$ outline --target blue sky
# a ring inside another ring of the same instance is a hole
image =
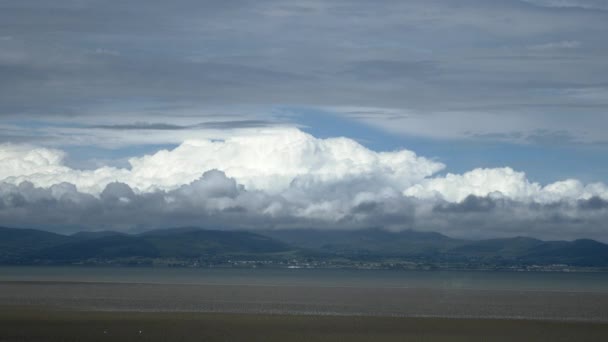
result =
[[[552,144],[521,144],[491,141],[471,141],[435,139],[389,133],[375,127],[341,117],[330,112],[301,108],[292,108],[294,115],[293,119],[306,131],[318,137],[332,137],[344,135],[351,138],[372,149],[380,151],[388,151],[406,148],[414,151],[423,156],[437,159],[448,166],[444,172],[461,173],[478,167],[487,168],[510,166],[516,169],[525,171],[530,179],[545,184],[572,177],[589,182],[605,181],[608,173],[608,147],[600,145],[569,144],[556,142]]]
[[[263,116],[274,122],[284,125],[297,127],[319,138],[348,137],[375,151],[391,151],[403,149],[411,150],[422,156],[440,161],[448,166],[441,173],[462,173],[475,168],[509,167],[526,172],[530,180],[546,184],[569,178],[575,178],[588,183],[606,181],[608,166],[608,146],[604,144],[573,144],[567,141],[552,141],[545,143],[528,143],[487,140],[436,138],[391,132],[377,126],[362,122],[323,108],[311,108],[303,106],[284,106],[265,109],[270,115]],[[69,141],[57,145],[68,153],[68,165],[78,168],[94,168],[104,165],[128,167],[128,158],[154,153],[159,150],[175,148],[179,143],[179,135],[176,141],[144,144],[138,142],[115,146],[107,146],[94,140],[89,144],[85,141],[79,145]],[[49,127],[75,129],[83,129],[88,126],[66,122],[23,121],[25,122],[11,122],[29,130],[46,131]],[[263,110],[256,107],[255,112]]]

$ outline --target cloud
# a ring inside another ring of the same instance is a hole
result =
[[[509,167],[491,169],[477,169],[461,174],[449,174],[445,176],[426,179],[404,191],[404,195],[425,199],[441,199],[451,202],[460,202],[467,199],[471,195],[480,197],[493,196],[503,197],[513,200],[524,202],[553,203],[566,200],[571,201],[596,197],[608,198],[608,187],[602,183],[582,184],[579,180],[570,179],[549,184],[543,187],[539,183],[531,182],[526,178],[525,173],[516,171]]]
[[[581,45],[580,42],[576,41],[562,41],[558,42],[552,42],[534,45],[530,46],[530,49],[533,50],[541,51],[545,50],[562,49],[572,49],[577,48]]]
[[[47,187],[61,183],[72,183],[82,192],[98,196],[109,183],[118,182],[126,184],[139,193],[161,190],[174,190],[197,179],[203,173],[212,170],[220,170],[250,190],[259,190],[273,194],[282,193],[309,192],[307,196],[313,196],[318,187],[321,192],[338,184],[349,184],[350,188],[363,193],[368,189],[380,186],[398,194],[421,199],[440,199],[450,202],[461,202],[471,195],[482,197],[495,194],[519,201],[548,203],[563,200],[589,199],[594,196],[608,197],[608,188],[602,183],[584,184],[577,180],[570,179],[545,185],[529,181],[524,173],[508,167],[476,169],[460,174],[434,175],[446,167],[442,163],[420,156],[409,150],[386,152],[373,151],[348,138],[336,138],[320,139],[294,128],[263,129],[229,137],[223,140],[189,140],[170,150],[161,150],[155,153],[129,159],[130,168],[110,167],[106,166],[88,170],[72,169],[64,164],[65,153],[60,150],[13,144],[0,145],[0,161],[4,166],[0,172],[0,181],[16,184],[26,181],[38,186]]]
[[[575,202],[564,200],[557,202],[544,204],[535,202],[527,203],[490,195],[485,197],[470,196],[460,203],[448,203],[440,201],[424,214],[419,215],[416,222],[418,229],[441,231],[452,236],[489,238],[522,236],[535,237],[543,239],[574,239],[586,237],[606,241],[606,226],[603,221],[608,217],[605,209],[594,207],[590,209],[583,209]],[[582,200],[577,203],[583,203],[587,200]]]
[[[492,141],[523,145],[571,145],[578,144],[597,145],[606,144],[608,141],[601,127],[608,123],[608,115],[581,111],[576,117],[570,113],[562,113],[567,107],[570,112],[575,107],[563,104],[538,107],[549,107],[541,113],[537,109],[531,110],[531,105],[523,106],[529,108],[522,112],[498,107],[469,107],[461,105],[451,110],[435,112],[427,109],[418,111],[393,108],[355,107],[325,107],[328,112],[346,118],[351,118],[392,133],[400,135],[457,141]],[[590,89],[559,89],[557,98],[584,99],[588,106],[600,102],[608,97],[604,88],[599,87]]]
[[[137,122],[132,124],[125,124],[103,125],[98,125],[90,126],[90,128],[106,129],[111,130],[180,130],[189,128],[188,126],[184,126],[164,123],[153,123],[141,122]]]
[[[581,200],[577,203],[581,209],[593,210],[608,209],[608,201],[601,198],[602,197],[596,196],[594,196],[586,200]]]
[[[499,193],[509,198],[520,200],[532,197],[540,191],[541,187],[537,184],[528,182],[523,172],[517,172],[510,168],[498,168],[496,169],[477,169],[461,174],[452,174],[450,173],[443,177],[439,177],[425,180],[405,190],[404,194],[410,196],[420,198],[432,198],[437,197],[452,202],[460,202],[470,195],[481,196],[487,196],[491,193]]]
[[[541,128],[573,136],[572,143],[588,143],[603,140],[606,108],[604,93],[593,94],[593,89],[602,88],[608,51],[602,39],[608,32],[606,5],[604,0],[509,0],[494,2],[471,0],[455,6],[448,0],[391,2],[380,5],[365,2],[323,1],[238,1],[227,4],[181,0],[169,3],[155,0],[130,2],[117,9],[100,2],[59,0],[40,6],[31,3],[0,5],[0,37],[11,37],[0,41],[0,117],[17,120],[89,125],[102,116],[113,118],[93,125],[126,130],[134,122],[151,122],[137,127],[165,143],[185,138],[182,126],[215,121],[209,112],[224,113],[236,106],[258,106],[266,111],[255,118],[238,118],[242,123],[214,124],[218,130],[236,126],[259,127],[264,125],[254,120],[273,121],[272,109],[281,106],[391,108],[390,116],[378,113],[367,122],[390,132],[443,139],[464,139],[478,135],[499,137],[514,132],[530,133]],[[109,132],[54,129],[52,139],[65,142],[66,136],[95,145],[110,144]],[[182,106],[189,106],[192,121],[166,123],[158,116],[177,113]],[[10,135],[15,139],[36,139],[26,124]],[[591,96],[560,96],[564,89],[588,89]],[[127,140],[113,134],[121,143],[150,143],[142,137]],[[152,107],[159,104],[167,108],[161,112]]]
[[[561,201],[553,204],[524,203],[496,196],[480,197],[471,195],[458,204],[441,200],[427,201],[401,196],[385,189],[368,188],[366,192],[351,188],[349,182],[339,181],[329,185],[313,187],[309,194],[291,188],[280,194],[272,194],[257,190],[248,190],[220,171],[213,170],[204,173],[197,179],[174,190],[137,193],[124,183],[109,183],[98,197],[80,192],[73,185],[64,183],[45,188],[36,187],[26,181],[18,185],[0,182],[0,218],[4,225],[41,228],[63,232],[86,229],[110,229],[132,231],[178,226],[196,226],[213,229],[281,229],[314,227],[320,229],[355,229],[381,226],[390,229],[412,229],[441,232],[456,237],[478,238],[521,235],[555,239],[568,239],[588,237],[606,241],[605,224],[608,214],[604,200],[596,197],[576,202]]]
[[[402,61],[398,60],[394,61],[388,60],[367,60],[353,63],[351,67],[344,71],[345,74],[354,76],[356,79],[365,81],[376,80],[380,80],[385,82],[389,80],[396,80],[400,78],[407,78],[418,79],[431,77],[439,73],[437,63],[432,61]]]
[[[601,0],[523,0],[532,4],[544,7],[567,8],[576,8],[592,10],[608,10],[608,5],[605,1]]]
[[[284,190],[293,182],[300,184],[337,181],[352,178],[382,176],[387,184],[403,187],[414,183],[443,169],[443,164],[421,157],[408,150],[389,152],[374,152],[352,140],[344,138],[318,139],[297,129],[270,129],[231,137],[224,140],[188,140],[172,150],[162,150],[154,154],[129,159],[130,169],[104,167],[93,170],[74,170],[63,165],[64,154],[60,151],[42,148],[33,148],[29,150],[11,145],[3,145],[0,160],[11,166],[0,172],[0,179],[17,184],[23,181],[29,181],[39,186],[48,186],[62,182],[68,182],[76,185],[80,191],[97,194],[110,182],[118,181],[127,184],[142,193],[156,189],[173,189],[193,181],[206,171],[216,169],[224,171],[229,177],[233,177],[248,188],[276,192]]]
[[[229,129],[252,128],[267,127],[272,126],[277,124],[270,121],[264,120],[235,120],[231,121],[217,121],[201,123],[194,126],[198,128],[213,129]]]
[[[130,159],[130,169],[104,167],[87,171],[71,169],[63,164],[65,154],[59,150],[17,145],[0,145],[0,163],[4,164],[0,180],[0,218],[4,225],[36,227],[54,230],[69,229],[105,229],[136,230],[185,225],[227,229],[244,229],[309,227],[351,229],[382,226],[391,229],[415,229],[442,232],[452,236],[469,237],[487,237],[525,235],[547,238],[565,238],[588,237],[606,240],[608,188],[604,183],[585,184],[573,178],[545,185],[529,181],[523,173],[509,168],[477,169],[461,174],[438,175],[444,165],[406,150],[390,152],[374,152],[347,138],[319,139],[295,129],[261,130],[255,135],[235,136],[222,141],[205,140],[187,141],[176,148]]]
[[[41,3],[22,1],[0,4],[0,130],[0,152],[3,222],[44,226],[48,222],[125,228],[184,223],[229,226],[319,226],[352,227],[384,225],[400,229],[407,227],[481,236],[527,232],[541,236],[602,236],[606,184],[586,184],[574,179],[547,184],[530,181],[524,172],[509,168],[477,169],[457,174],[439,174],[445,165],[407,150],[376,152],[345,138],[318,139],[291,127],[299,127],[282,109],[297,106],[311,112],[320,110],[381,129],[386,136],[422,137],[447,144],[454,142],[484,146],[489,142],[543,146],[582,145],[595,153],[586,160],[600,159],[606,145],[606,74],[608,19],[604,0],[463,1],[455,7],[452,0],[416,0],[379,4],[360,1],[260,1],[204,2],[190,0],[125,2],[118,8],[94,1],[59,0]],[[137,156],[111,167],[91,163],[87,170],[77,169],[64,152],[80,148],[131,148]],[[145,156],[136,151],[161,144],[172,147]]]
[[[440,203],[433,208],[434,211],[439,212],[465,213],[474,212],[486,212],[494,210],[496,207],[496,203],[494,198],[488,197],[480,197],[473,195],[468,195],[465,199],[460,202],[454,203]]]
[[[164,123],[157,123],[139,122],[127,124],[95,125],[88,127],[91,128],[113,130],[150,130],[154,131],[173,130],[200,129],[211,129],[224,130],[250,128],[270,127],[278,124],[273,122],[264,120],[232,120],[230,121],[212,121],[189,125],[179,125]]]
[[[0,160],[3,166],[0,170],[0,179],[5,179],[17,175],[27,176],[36,173],[46,173],[59,174],[69,172],[68,168],[62,165],[65,155],[62,151],[51,149],[33,147],[25,145],[3,144],[0,148]]]

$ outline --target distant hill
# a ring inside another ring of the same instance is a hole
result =
[[[10,263],[15,262],[21,259],[46,248],[62,244],[71,241],[69,237],[44,231],[29,229],[19,229],[0,227],[0,261],[4,263]]]
[[[453,239],[441,234],[433,232],[421,232],[409,230],[394,232],[375,228],[377,229],[347,230],[327,230],[307,229],[261,231],[260,233],[298,247],[328,253],[344,255],[372,255],[384,257],[393,256],[432,256],[462,244],[461,240]]]
[[[408,258],[420,258],[437,261],[456,261],[478,263],[515,264],[536,264],[540,265],[565,264],[576,266],[591,266],[604,267],[608,266],[608,245],[592,240],[560,241],[546,241],[525,237],[479,240],[475,241],[454,239],[438,233],[410,231],[392,232],[380,229],[346,230],[330,230],[298,229],[296,230],[277,230],[260,232],[266,235],[304,249],[332,255],[376,259],[395,257]]]
[[[608,245],[593,240],[585,239],[580,239],[572,242],[560,241],[545,242],[533,249],[530,249],[520,258],[529,262],[534,261],[541,264],[548,263],[552,263],[567,264],[577,266],[605,266],[608,262]]]
[[[469,241],[459,244],[455,247],[444,252],[454,256],[463,256],[481,258],[493,258],[499,255],[500,256],[506,258],[516,258],[526,254],[531,250],[539,248],[546,243],[537,239],[522,237],[514,237],[516,238],[493,239],[474,241]]]
[[[31,258],[42,260],[72,262],[95,258],[106,258],[149,257],[157,257],[161,255],[155,246],[149,242],[136,236],[113,235],[90,239],[71,239],[69,242],[60,244],[40,250],[30,255]]]
[[[38,230],[22,229],[0,228],[0,263],[8,264],[49,263],[72,263],[92,259],[137,258],[212,258],[234,256],[250,256],[261,257],[268,254],[287,252],[293,249],[289,245],[266,236],[250,232],[207,230],[188,228],[167,229],[132,235],[109,231],[99,232],[82,232],[67,236]]]
[[[188,227],[158,230],[132,235],[112,231],[94,232],[81,232],[69,236],[29,229],[0,228],[0,264],[54,264],[87,262],[93,260],[109,262],[134,258],[152,260],[191,260],[220,262],[234,260],[265,260],[284,261],[299,257],[303,260],[381,261],[392,260],[408,260],[443,263],[462,263],[470,265],[541,265],[562,264],[587,267],[608,267],[608,245],[592,240],[583,239],[574,241],[544,241],[526,237],[480,240],[475,241],[450,238],[439,233],[411,231],[393,232],[381,229],[343,230],[320,230],[312,229],[249,231],[233,231],[207,230]]]
[[[124,233],[113,231],[99,231],[93,232],[81,231],[83,232],[78,232],[69,236],[74,239],[83,240],[95,239],[103,237],[112,236],[124,236],[129,235]]]
[[[250,232],[233,231],[177,229],[175,230],[165,230],[161,232],[157,232],[153,231],[139,235],[138,238],[153,245],[162,257],[190,257],[213,256],[227,254],[260,254],[284,252],[292,249],[287,244],[263,235]]]

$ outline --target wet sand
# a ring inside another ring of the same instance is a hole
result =
[[[278,286],[231,284],[224,285],[216,284],[159,284],[72,282],[0,282],[0,307],[32,307],[56,310],[155,312],[192,312],[278,314],[407,317],[482,318],[608,322],[608,293],[552,291],[488,290],[405,288],[384,287]]]
[[[52,342],[57,341],[563,341],[608,341],[608,292],[594,292],[456,289],[428,288],[268,285],[226,284],[165,284],[34,281],[0,281],[0,341]]]
[[[169,341],[173,342],[204,341],[355,341],[424,341],[428,342],[443,341],[541,341],[608,341],[608,324],[587,322],[567,322],[524,320],[420,318],[346,316],[284,315],[252,314],[107,312],[59,311],[38,308],[5,307],[0,307],[0,341],[22,342],[123,341]]]

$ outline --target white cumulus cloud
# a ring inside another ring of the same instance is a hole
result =
[[[439,199],[451,202],[460,202],[468,196],[502,196],[512,200],[545,203],[569,200],[588,199],[592,197],[608,198],[608,189],[604,183],[585,184],[572,178],[543,186],[527,179],[525,173],[508,168],[477,169],[461,174],[434,175],[445,167],[442,163],[419,156],[408,150],[385,152],[373,151],[348,138],[320,139],[294,128],[284,129],[268,129],[230,137],[224,140],[188,140],[172,150],[162,150],[153,154],[129,159],[130,168],[103,167],[92,170],[80,170],[67,167],[64,163],[65,153],[55,149],[9,144],[0,145],[0,181],[17,185],[24,181],[46,188],[63,183],[73,184],[81,192],[98,196],[111,182],[124,183],[139,193],[176,189],[197,180],[204,173],[211,170],[219,170],[249,190],[258,190],[273,194],[281,194],[292,201],[309,200],[312,196],[321,201],[338,184],[350,184],[340,189],[349,193],[349,200],[372,194],[382,197],[388,194],[399,194],[420,199]],[[310,213],[330,204],[317,201],[316,207],[305,209]]]
[[[376,152],[368,149],[353,140],[345,138],[318,139],[297,129],[273,129],[259,131],[255,134],[230,137],[225,140],[188,140],[172,150],[162,150],[154,154],[130,159],[131,169],[104,167],[94,170],[77,170],[66,167],[63,163],[64,155],[61,151],[43,148],[30,148],[7,145],[0,146],[0,162],[10,166],[0,172],[0,180],[16,184],[27,180],[35,185],[45,187],[64,182],[75,184],[80,191],[93,194],[99,194],[107,184],[117,181],[124,183],[141,192],[173,189],[196,180],[206,171],[217,169],[234,178],[249,189],[263,190],[273,193],[285,190],[296,180],[311,182],[330,182],[353,178],[380,175],[396,187],[404,187],[414,184],[444,168],[443,164],[418,156],[413,152],[406,150],[391,152]]]
[[[440,198],[452,202],[460,202],[469,195],[482,196],[486,196],[492,193],[500,193],[505,196],[512,199],[520,199],[532,197],[542,188],[538,184],[529,182],[523,172],[517,172],[510,168],[496,168],[494,169],[476,169],[465,173],[461,175],[448,173],[445,177],[439,177],[425,180],[418,184],[405,190],[404,194],[415,197],[424,198]]]
[[[508,167],[503,168],[477,169],[461,174],[447,174],[446,176],[427,179],[403,191],[405,195],[424,199],[441,199],[451,202],[460,202],[471,195],[483,197],[487,196],[504,197],[512,200],[528,202],[551,203],[562,201],[586,200],[592,197],[608,198],[608,187],[602,183],[584,184],[576,179],[570,179],[549,184],[543,187],[538,183],[529,181],[524,172],[519,172]]]
[[[586,184],[574,178],[544,185],[528,180],[525,173],[511,168],[476,169],[460,174],[437,175],[445,165],[409,151],[375,152],[348,138],[319,139],[296,129],[264,129],[255,134],[244,134],[221,140],[187,140],[176,148],[130,159],[131,168],[102,167],[94,170],[73,169],[64,164],[65,153],[59,150],[32,146],[0,145],[0,220],[5,225],[41,227],[52,229],[81,229],[83,224],[94,229],[146,229],[184,225],[194,225],[211,228],[283,228],[298,227],[341,228],[384,227],[392,229],[412,229],[438,231],[454,236],[481,237],[524,235],[552,238],[594,237],[605,240],[605,225],[608,215],[608,187],[603,183]]]

